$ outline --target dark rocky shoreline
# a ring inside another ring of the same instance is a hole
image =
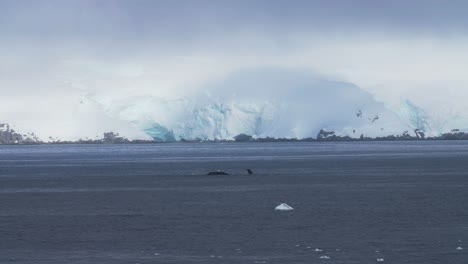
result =
[[[311,137],[303,138],[277,138],[271,137],[255,138],[249,135],[244,134],[240,134],[231,139],[202,139],[198,138],[194,139],[183,139],[171,141],[149,140],[130,140],[114,132],[110,132],[104,133],[102,138],[96,139],[82,139],[74,141],[70,141],[52,140],[47,142],[41,140],[33,133],[23,134],[19,133],[13,129],[7,124],[0,124],[0,145],[19,145],[42,144],[137,144],[160,143],[224,143],[247,142],[318,142],[353,141],[386,141],[431,140],[468,140],[468,134],[457,129],[452,130],[451,132],[442,134],[436,137],[426,137],[423,131],[416,129],[411,133],[406,131],[400,135],[391,135],[383,137],[372,138],[361,134],[359,138],[354,138],[347,136],[336,135],[334,131],[321,130],[315,138]]]

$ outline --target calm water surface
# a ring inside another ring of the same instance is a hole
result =
[[[468,141],[428,141],[422,142],[285,143],[105,145],[0,146],[0,263],[42,263],[46,264],[81,263],[288,263],[468,263]],[[207,171],[222,169],[233,174],[229,176],[206,176]],[[296,209],[288,212],[273,211],[279,203],[286,203]],[[251,168],[256,174],[247,176],[245,168]]]

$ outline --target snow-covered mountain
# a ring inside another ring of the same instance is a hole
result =
[[[368,93],[349,83],[329,80],[296,72],[286,73],[273,70],[237,73],[221,81],[205,85],[199,94],[194,94],[174,99],[166,99],[152,95],[124,98],[113,100],[107,96],[98,94],[88,95],[80,101],[90,104],[98,105],[109,118],[127,122],[157,140],[202,139],[231,139],[242,132],[256,137],[282,137],[293,138],[315,137],[321,129],[333,130],[339,135],[347,135],[355,138],[362,136],[373,137],[400,134],[404,131],[412,129],[412,125],[402,121],[399,116],[385,107],[383,103],[378,102]]]
[[[90,139],[101,138],[104,132],[115,132],[130,139],[153,139],[161,141],[170,141],[184,139],[230,139],[241,133],[259,137],[294,138],[316,137],[320,130],[333,131],[339,136],[362,137],[378,137],[403,134],[406,130],[413,136],[416,129],[428,136],[437,136],[455,129],[468,130],[468,119],[464,112],[451,107],[429,109],[424,109],[407,99],[402,99],[399,104],[388,106],[383,102],[376,101],[371,94],[350,83],[334,80],[321,76],[315,76],[305,72],[269,69],[237,72],[219,80],[201,85],[188,94],[170,97],[158,96],[157,91],[136,96],[127,96],[85,90],[71,94],[54,114],[31,119],[35,122],[31,123],[27,118],[18,122],[14,120],[4,120],[24,132],[34,132],[43,141]]]
[[[103,131],[112,130],[130,138],[148,139],[152,138],[159,141],[170,141],[184,139],[231,139],[235,136],[242,133],[258,137],[278,137],[293,138],[316,137],[320,130],[334,131],[336,135],[357,138],[362,135],[366,137],[381,137],[391,135],[400,135],[407,131],[413,136],[416,129],[423,132],[428,136],[437,136],[455,129],[462,131],[468,131],[468,120],[458,114],[429,113],[408,100],[402,100],[398,108],[393,111],[385,107],[383,103],[375,101],[371,95],[350,84],[344,83],[331,83],[322,80],[315,83],[315,87],[320,87],[309,92],[291,87],[290,92],[294,94],[305,94],[296,98],[287,94],[269,94],[265,96],[242,94],[242,89],[234,95],[226,96],[207,93],[192,97],[183,97],[175,99],[167,99],[149,95],[116,100],[102,100],[102,97],[91,95],[83,96],[75,111],[93,120],[93,127],[98,127],[99,119],[105,120],[96,135],[101,135]]]

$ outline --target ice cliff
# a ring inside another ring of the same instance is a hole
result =
[[[258,137],[315,137],[321,129],[334,131],[339,135],[375,137],[401,133],[406,130],[411,129],[411,125],[403,122],[399,116],[385,107],[383,103],[378,102],[368,93],[349,83],[338,81],[333,81],[303,73],[271,70],[238,72],[222,80],[204,85],[198,94],[192,94],[173,99],[167,99],[152,95],[112,100],[104,95],[89,95],[81,101],[91,104],[100,105],[108,117],[127,122],[157,140],[166,141],[185,139],[230,139],[241,133]]]

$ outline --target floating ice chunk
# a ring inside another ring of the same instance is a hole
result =
[[[154,253],[154,257],[155,256],[161,255],[158,253]]]
[[[292,207],[285,203],[282,203],[276,207],[275,210],[284,211],[294,210],[294,208],[292,208]]]
[[[455,248],[458,250],[462,250],[463,248],[459,246],[460,247]]]
[[[315,250],[313,251],[317,252],[321,252],[324,251],[318,248],[315,248]]]
[[[384,258],[377,258],[377,262],[383,262],[384,260]]]
[[[330,257],[325,255],[318,257],[321,259],[330,259]]]

